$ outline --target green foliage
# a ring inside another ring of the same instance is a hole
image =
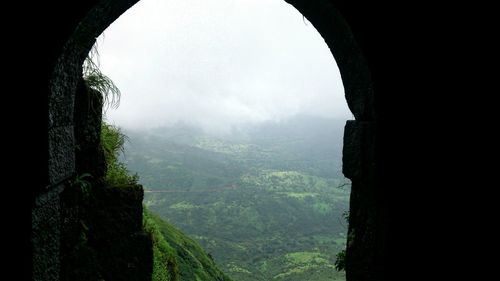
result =
[[[153,243],[153,255],[154,257],[153,264],[152,281],[179,281],[179,271],[177,263],[175,250],[165,240],[158,227],[152,214],[144,207],[143,216],[143,228],[145,232],[149,234]]]
[[[123,185],[137,184],[138,178],[138,174],[131,174],[124,163],[120,162],[118,158],[123,151],[123,146],[127,138],[121,131],[120,128],[103,122],[101,128],[101,144],[104,152],[107,168],[106,178],[105,179],[107,184],[116,186]]]
[[[346,264],[346,249],[342,249],[341,251],[337,253],[335,263],[335,267],[337,271],[341,271],[345,270]],[[348,224],[349,220],[349,211],[345,211],[342,215],[344,219]]]
[[[346,251],[344,248],[343,250],[337,253],[335,263],[335,267],[337,271],[341,271],[345,270],[345,263]]]
[[[284,270],[280,273],[276,274],[272,279],[283,280],[288,280],[291,278],[295,278],[298,276],[306,276],[315,271],[331,267],[330,262],[327,256],[318,252],[293,252],[285,255],[285,263]],[[307,277],[303,279],[308,279]]]
[[[111,162],[114,161],[118,161],[119,153],[123,152],[123,146],[128,138],[122,133],[121,129],[113,125],[107,124],[104,121],[101,127],[101,143],[104,150],[106,160]]]
[[[103,122],[101,126],[101,146],[104,151],[107,168],[105,179],[107,184],[116,186],[123,185],[137,184],[138,178],[137,174],[130,174],[124,163],[120,162],[118,158],[123,151],[123,146],[127,138],[118,127]],[[83,65],[83,78],[87,86],[103,96],[104,102],[104,110],[109,107],[118,108],[121,92],[110,78],[103,74],[99,68],[99,55],[97,49],[97,43],[92,48]]]
[[[76,177],[71,182],[72,185],[79,188],[82,195],[85,200],[89,198],[92,186],[92,185],[88,179],[92,177],[91,175],[87,173],[83,173],[83,174],[74,176]]]
[[[92,48],[89,54],[85,60],[83,66],[83,77],[85,82],[88,87],[98,92],[103,96],[104,100],[104,111],[109,107],[113,108],[117,108],[119,104],[121,93],[118,87],[114,83],[111,79],[102,73],[99,67],[99,55],[97,49],[97,43]]]
[[[195,281],[199,280],[208,281],[233,281],[219,270],[210,255],[205,253],[198,243],[168,223],[144,208],[143,217],[143,229],[152,236],[154,257],[153,276],[152,281]]]
[[[344,211],[346,212],[342,213],[342,216],[347,224],[349,221],[349,211]]]

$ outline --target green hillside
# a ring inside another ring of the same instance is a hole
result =
[[[218,269],[213,259],[208,255],[204,251],[199,244],[176,228],[145,208],[143,213],[144,227],[145,231],[151,235],[153,239],[154,266],[153,269],[153,281],[231,281],[231,279]]]
[[[334,269],[336,254],[345,247],[347,228],[342,214],[348,210],[349,188],[348,181],[341,175],[341,150],[343,122],[310,118],[300,118],[280,124],[267,124],[250,127],[233,134],[222,136],[210,135],[189,127],[181,126],[142,132],[129,131],[130,142],[126,147],[124,160],[131,171],[137,172],[146,191],[144,203],[153,211],[198,241],[228,275],[237,281],[299,280],[318,281],[345,280],[345,274]]]

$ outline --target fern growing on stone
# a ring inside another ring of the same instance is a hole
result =
[[[104,108],[105,112],[109,107],[116,109],[119,105],[121,94],[120,90],[110,78],[101,72],[100,67],[99,54],[97,48],[97,43],[92,48],[84,62],[82,67],[83,69],[83,76],[85,83],[87,87],[96,91],[100,93],[103,97],[104,103]]]

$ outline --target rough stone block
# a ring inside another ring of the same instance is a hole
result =
[[[33,248],[33,280],[59,280],[60,260],[59,262],[60,246],[60,208],[58,194],[54,196],[49,196],[52,200],[46,200],[44,204],[35,206],[32,211],[32,237],[31,241]]]
[[[75,170],[74,134],[73,126],[65,126],[59,127],[52,128],[49,132],[49,181],[51,184],[55,184],[66,178],[71,176]]]

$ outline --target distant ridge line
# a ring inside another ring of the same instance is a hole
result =
[[[145,194],[146,193],[193,193],[214,192],[220,192],[226,190],[235,190],[239,188],[239,186],[235,184],[233,184],[233,185],[215,188],[207,188],[193,189],[189,188],[175,189],[144,189]]]

